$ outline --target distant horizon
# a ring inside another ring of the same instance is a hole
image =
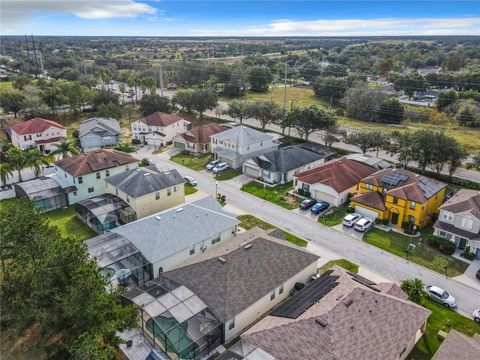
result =
[[[102,1],[84,0],[1,0],[0,35],[13,35],[34,34],[38,36],[175,37],[247,37],[264,38],[287,37],[354,37],[377,36],[480,36],[480,7],[477,0],[450,1],[444,0],[401,1],[396,0],[346,1],[340,0],[320,1],[262,0],[258,1],[240,0],[225,1],[213,0],[106,0]]]

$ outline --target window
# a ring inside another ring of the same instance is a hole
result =
[[[171,192],[172,194],[171,189],[172,188],[168,188],[167,191],[167,196],[171,196]]]
[[[40,137],[43,135],[41,133],[37,133],[36,136],[36,137]]]
[[[175,186],[173,188],[175,193],[176,191],[177,193],[177,187]]]
[[[115,193],[118,197],[118,189],[116,187],[115,192]]]
[[[395,204],[399,203],[398,202],[398,199],[394,197],[392,199],[392,203]]]
[[[101,176],[100,172],[97,172],[96,175],[96,179],[100,179],[101,177]]]
[[[283,293],[284,291],[284,287],[282,286],[284,285],[280,286],[278,293],[279,295]]]
[[[111,175],[110,174],[109,170],[106,170],[106,175],[107,177]]]
[[[446,232],[442,231],[440,231],[439,234],[439,236],[445,238],[446,236]]]
[[[73,194],[73,196],[77,196],[77,191],[74,191]]]
[[[90,193],[94,192],[94,187],[89,187],[88,189],[88,193]]]
[[[65,172],[64,177],[67,178],[67,174]]]
[[[160,199],[160,192],[156,192],[155,195],[155,199],[158,200]]]
[[[126,165],[126,169],[128,172],[129,168],[129,165]]]
[[[272,302],[275,298],[275,292],[274,290],[271,294],[271,297],[270,298]]]
[[[453,213],[446,211],[442,211],[442,218],[450,221],[453,221]]]
[[[220,242],[220,236],[217,237],[213,239],[212,239],[211,243],[212,245],[217,243]]]
[[[466,229],[472,229],[473,225],[473,220],[465,217],[463,217],[461,221],[461,226]]]
[[[190,248],[190,255],[194,255],[195,253],[195,248],[194,246],[191,250]]]
[[[78,177],[78,183],[81,184],[83,183],[83,177]]]
[[[228,326],[229,330],[232,330],[235,326],[235,318],[234,318],[231,320],[230,321]]]
[[[369,190],[372,190],[373,188],[374,187],[370,184],[365,184],[365,188]]]
[[[416,203],[413,201],[411,201],[410,204],[410,209],[415,210]]]
[[[408,222],[413,224],[415,221],[415,217],[411,215],[408,215]]]

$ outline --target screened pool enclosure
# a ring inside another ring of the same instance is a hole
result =
[[[124,297],[139,307],[139,319],[142,331],[146,339],[154,346],[160,347],[173,359],[200,359],[221,344],[223,327],[221,323],[210,311],[201,299],[186,287],[167,277],[162,275],[125,294]]]
[[[49,211],[62,208],[68,205],[67,201],[66,190],[61,187],[55,180],[50,177],[40,177],[35,179],[19,183],[14,185],[15,191],[17,197],[27,197],[33,200],[36,206],[46,211]]]

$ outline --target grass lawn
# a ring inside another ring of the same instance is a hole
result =
[[[432,313],[427,322],[426,331],[422,337],[417,343],[408,357],[407,360],[424,360],[431,359],[442,342],[436,338],[439,330],[443,330],[447,332],[451,329],[454,329],[468,336],[472,336],[476,333],[480,333],[480,325],[476,323],[472,320],[456,312],[431,301],[427,298],[423,297],[420,302],[421,305],[432,311]]]
[[[91,238],[97,234],[89,227],[78,218],[77,218],[75,213],[74,206],[71,206],[66,209],[59,209],[45,213],[46,216],[50,219],[52,224],[58,227],[62,236],[69,236],[69,235],[77,237],[78,239],[85,240]]]
[[[448,276],[453,277],[463,274],[468,266],[467,263],[447,255],[442,254],[437,250],[428,246],[423,240],[419,245],[419,238],[413,238],[411,242],[409,237],[392,231],[387,232],[377,229],[371,229],[364,238],[366,242],[403,258],[407,258],[406,250],[410,242],[414,243],[418,246],[410,253],[409,260],[439,273],[445,274],[444,266],[448,264]]]
[[[342,223],[343,219],[346,215],[346,210],[348,206],[346,203],[339,206],[340,207],[330,209],[325,215],[321,216],[318,218],[318,222],[319,222],[330,227],[337,225]]]
[[[185,194],[186,196],[189,195],[196,193],[198,190],[194,187],[186,184],[184,187]]]
[[[219,181],[222,181],[229,180],[238,176],[242,174],[241,170],[229,168],[221,172],[215,176],[215,179]]]
[[[265,186],[257,181],[252,181],[242,186],[241,190],[247,192],[260,198],[271,202],[282,207],[290,210],[298,207],[299,203],[297,199],[293,197],[286,197],[287,193],[293,187],[293,182],[289,182],[285,184],[272,187]]]
[[[13,88],[12,83],[12,81],[3,81],[1,82],[0,83],[0,90],[11,90]]]
[[[195,156],[183,153],[172,156],[170,159],[172,161],[192,169],[196,171],[200,171],[206,168],[205,167],[213,158],[211,154],[207,154],[200,156]]]
[[[318,98],[315,97],[313,89],[305,88],[299,88],[288,86],[287,89],[287,107],[289,110],[292,106],[292,100],[293,102],[293,107],[304,107],[312,105],[324,106],[324,102]],[[269,101],[272,100],[272,92],[273,94],[273,101],[280,105],[283,109],[284,91],[284,87],[277,87],[273,89],[273,91],[270,87],[270,91],[266,93],[257,93],[249,91],[246,96],[246,100],[254,101],[261,100],[265,100]]]
[[[356,264],[349,261],[345,259],[337,259],[328,262],[318,269],[318,273],[322,273],[331,268],[335,265],[337,265],[349,271],[356,273],[358,273],[359,266]]]
[[[268,230],[276,228],[275,226],[255,217],[251,215],[241,215],[236,218],[241,222],[239,226],[247,230],[251,229],[257,226],[265,230]],[[307,241],[285,231],[281,230],[284,235],[286,240],[298,246],[302,247],[306,247],[308,242]]]

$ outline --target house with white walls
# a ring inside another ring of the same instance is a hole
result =
[[[164,146],[172,141],[175,136],[179,134],[184,133],[190,129],[191,123],[188,121],[177,115],[160,112],[155,112],[134,122],[131,124],[132,134],[132,141],[141,144],[154,146],[155,148]]]
[[[15,124],[8,128],[7,132],[13,145],[23,150],[31,148],[37,148],[44,153],[47,154],[54,150],[59,142],[67,138],[67,132],[65,127],[54,121],[40,118],[35,118]]]

